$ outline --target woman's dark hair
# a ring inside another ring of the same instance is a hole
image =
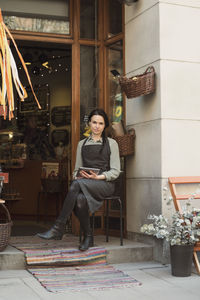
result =
[[[108,126],[109,128],[109,120],[107,115],[103,109],[102,109],[96,108],[98,109],[93,109],[95,110],[91,111],[88,117],[88,123],[89,123],[94,115],[98,115],[103,117],[105,125],[105,127],[102,133],[102,137],[103,141],[102,150],[103,148],[105,143],[106,137],[105,130]]]

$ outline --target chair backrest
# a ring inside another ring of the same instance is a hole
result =
[[[194,195],[193,193],[183,194],[178,194],[177,192],[176,185],[185,184],[200,184],[200,176],[188,176],[186,177],[169,177],[168,180],[171,193],[171,194],[173,198],[175,209],[181,213],[182,213],[182,210],[180,202],[182,200],[187,200],[191,198],[196,199],[200,199],[200,194],[196,194]]]

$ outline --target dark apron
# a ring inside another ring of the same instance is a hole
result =
[[[81,189],[85,196],[87,200],[90,212],[92,213],[99,209],[101,206],[105,197],[108,197],[112,195],[114,191],[114,182],[110,181],[81,178],[82,179],[77,179],[81,188]],[[96,144],[92,145],[85,145],[87,138],[84,142],[81,149],[83,165],[85,167],[99,168],[101,173],[110,169],[110,148],[108,139],[106,138],[104,146]]]

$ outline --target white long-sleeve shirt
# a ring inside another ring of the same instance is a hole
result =
[[[103,172],[102,174],[104,174],[106,178],[106,181],[112,181],[116,179],[119,176],[120,172],[120,161],[119,150],[117,142],[113,139],[108,137],[108,140],[110,148],[111,153],[110,154],[110,170],[108,171]],[[74,168],[73,176],[75,179],[78,169],[83,166],[81,151],[85,138],[78,143],[76,157],[75,170]],[[91,145],[102,144],[102,138],[99,140],[98,141],[94,141],[91,136],[90,136],[86,142],[85,145]]]

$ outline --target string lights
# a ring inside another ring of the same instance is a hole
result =
[[[43,53],[40,54],[37,59],[33,60],[33,55],[28,52],[24,54],[25,59],[26,58],[25,62],[30,72],[34,75],[43,77],[49,74],[51,75],[56,74],[59,72],[64,72],[62,71],[68,72],[69,68],[66,64],[66,60],[68,56],[54,55],[50,56],[50,57]],[[18,70],[22,70],[22,68],[21,63],[18,67]]]

